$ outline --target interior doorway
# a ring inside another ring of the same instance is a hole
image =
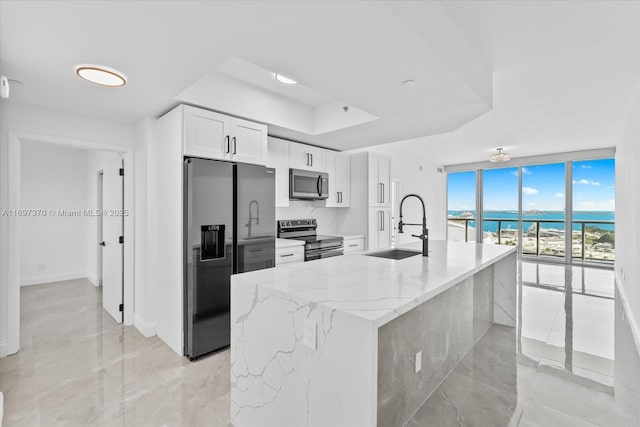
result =
[[[9,132],[7,156],[9,167],[7,173],[8,209],[19,210],[24,208],[21,198],[21,175],[20,170],[21,154],[24,143],[31,141],[72,148],[94,151],[102,151],[119,157],[119,171],[123,163],[133,177],[133,149],[128,147],[85,141],[15,132]],[[22,230],[20,219],[14,216],[8,218],[8,236],[4,242],[8,259],[7,268],[8,285],[7,340],[0,353],[0,357],[17,352],[20,348],[21,262],[24,257],[20,253]],[[121,180],[120,206],[122,211],[126,211],[126,216],[120,215],[118,219],[123,243],[118,257],[120,264],[118,294],[122,296],[118,308],[122,307],[122,312],[118,311],[120,321],[128,325],[133,324],[133,248],[134,240],[133,229],[134,219],[132,213],[133,201],[133,179],[125,181]],[[86,259],[92,263],[97,271],[98,257],[98,232],[97,218],[100,216],[93,213],[95,222],[86,228],[95,236],[86,240],[93,249]],[[88,278],[95,285],[99,285],[101,275],[104,288],[104,277],[107,267],[103,261],[100,274]],[[98,169],[94,169],[88,177],[92,184],[86,187],[96,192],[97,188]],[[88,211],[98,211],[95,202],[99,199],[97,194],[89,199],[96,208]],[[74,215],[85,215],[81,210],[77,210]],[[125,243],[124,239],[125,231],[128,238]]]

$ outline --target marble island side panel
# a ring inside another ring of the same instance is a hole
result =
[[[264,287],[249,278],[234,277],[232,281],[231,332],[231,420],[234,427],[333,426],[376,426],[375,402],[377,330],[372,323],[349,314]],[[307,318],[316,323],[316,350],[305,346],[303,336]]]
[[[494,298],[494,267],[490,266],[463,281],[379,328],[378,339],[377,426],[400,427],[405,425],[433,392],[493,324]],[[417,366],[417,356],[420,352],[421,363]]]

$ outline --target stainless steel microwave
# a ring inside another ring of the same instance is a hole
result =
[[[295,169],[290,169],[290,199],[316,200],[328,198],[328,174],[323,172],[319,172]]]

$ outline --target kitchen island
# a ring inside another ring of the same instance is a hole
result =
[[[234,426],[402,426],[494,322],[515,327],[516,309],[516,255],[514,247],[457,242],[431,241],[430,257],[414,256],[399,261],[367,256],[361,253],[290,265],[231,276],[231,419]],[[415,249],[421,247],[418,243],[408,247]]]

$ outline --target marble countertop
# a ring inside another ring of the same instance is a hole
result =
[[[275,242],[276,249],[283,248],[288,248],[293,247],[304,246],[304,241],[289,239],[276,238],[276,244]]]
[[[446,241],[430,240],[430,257],[415,256],[400,260],[395,260],[366,256],[363,252],[309,262],[285,264],[275,269],[261,270],[237,275],[262,287],[337,310],[373,322],[377,327],[384,324],[514,252],[516,247]],[[402,248],[420,249],[422,244],[418,241]]]

